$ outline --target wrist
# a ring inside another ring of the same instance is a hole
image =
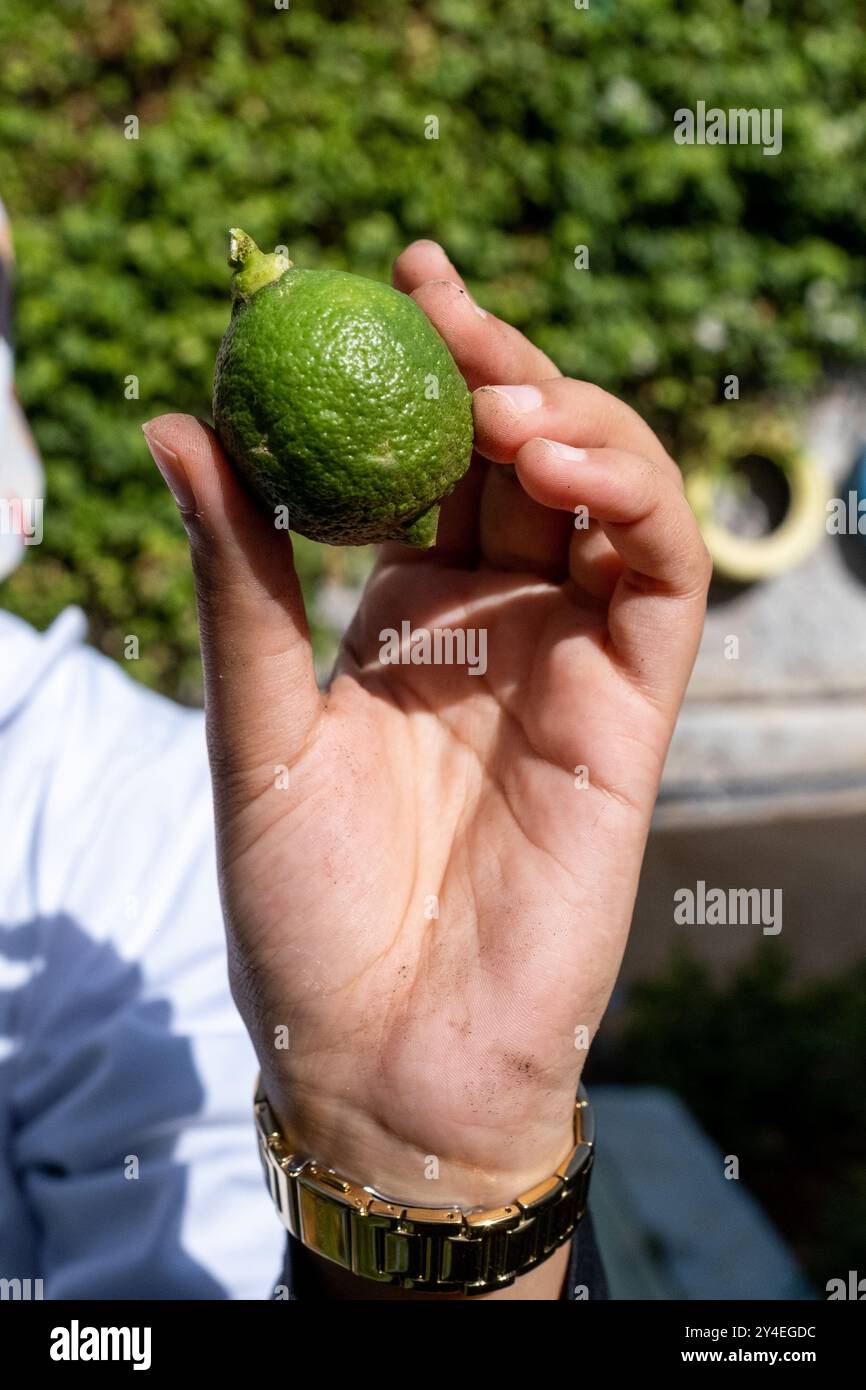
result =
[[[484,1131],[481,1141],[447,1145],[401,1137],[367,1112],[318,1097],[308,1104],[293,1086],[291,1094],[264,1079],[272,1110],[290,1149],[383,1196],[407,1204],[435,1207],[458,1206],[464,1210],[504,1206],[552,1175],[574,1145],[574,1097],[566,1100],[560,1124],[553,1120],[544,1125],[525,1115],[517,1117],[508,1131]]]
[[[582,1087],[573,1105],[569,1150],[559,1159],[545,1159],[538,1169],[487,1169],[462,1157],[446,1168],[448,1184],[460,1183],[463,1194],[432,1202],[428,1193],[411,1196],[422,1148],[398,1141],[364,1116],[341,1114],[340,1148],[374,1177],[350,1176],[349,1165],[325,1157],[333,1127],[322,1121],[323,1107],[319,1105],[313,1125],[293,1094],[291,1107],[268,1099],[262,1079],[255,1101],[256,1127],[268,1185],[284,1225],[311,1252],[353,1276],[339,1297],[354,1297],[355,1278],[414,1293],[467,1297],[498,1294],[535,1273],[516,1298],[559,1298],[562,1284],[561,1249],[583,1216],[594,1153],[594,1125],[591,1107]],[[430,1171],[433,1155],[424,1155],[426,1182],[441,1175]],[[542,1278],[541,1271],[556,1254],[557,1260]],[[504,1197],[496,1189],[505,1180]],[[308,1122],[299,1125],[299,1112]]]

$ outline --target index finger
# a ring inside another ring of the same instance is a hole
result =
[[[465,283],[445,251],[436,241],[420,239],[407,246],[395,260],[392,275],[393,287],[408,295],[427,281],[437,279],[446,279],[465,289]]]
[[[393,276],[394,287],[412,296],[441,335],[471,389],[492,382],[515,383],[561,376],[557,367],[519,332],[477,305],[444,250],[435,242],[423,240],[412,243],[395,261]],[[477,561],[479,550],[479,511],[489,465],[475,455],[469,472],[442,505],[435,554],[448,562],[472,567]],[[405,562],[424,558],[424,551],[413,555],[404,546],[388,545],[380,549],[380,563]]]
[[[394,287],[412,296],[423,309],[446,342],[471,388],[494,382],[517,384],[524,380],[542,380],[561,376],[559,368],[518,330],[500,320],[476,303],[466,288],[465,283],[442,247],[433,240],[422,239],[410,244],[396,259],[392,276]]]
[[[481,308],[464,288],[447,279],[426,281],[412,292],[412,297],[424,311],[446,343],[471,390],[492,383],[514,384],[560,377],[561,373],[554,363],[518,330]]]

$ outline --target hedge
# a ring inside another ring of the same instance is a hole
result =
[[[382,278],[405,241],[431,235],[446,244],[480,302],[528,332],[564,369],[630,397],[675,444],[685,422],[720,398],[723,375],[737,373],[743,398],[802,395],[830,371],[856,366],[866,353],[866,71],[863,10],[859,0],[681,0],[592,0],[581,10],[568,0],[330,3],[203,0],[60,0],[35,12],[28,0],[5,0],[0,21],[5,90],[0,102],[0,191],[12,216],[19,264],[18,384],[50,473],[44,542],[0,593],[0,601],[42,627],[68,601],[86,608],[96,644],[120,658],[125,633],[138,633],[142,652],[133,674],[181,699],[198,699],[199,673],[191,586],[183,530],[145,452],[138,423],[169,407],[208,415],[213,357],[227,318],[226,228],[243,225],[263,244],[287,244],[296,263],[335,266]],[[775,158],[753,145],[677,145],[673,138],[675,110],[707,106],[782,108],[784,148]],[[302,544],[299,559],[313,604],[323,573],[340,582],[358,577],[366,557]],[[315,623],[320,655],[328,654],[328,624]],[[589,269],[575,268],[575,247],[588,247]],[[125,138],[129,115],[139,119],[138,139]],[[138,378],[138,398],[126,399],[130,376]]]

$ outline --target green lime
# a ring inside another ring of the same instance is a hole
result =
[[[435,543],[440,499],[450,492],[470,463],[473,434],[471,395],[443,340],[413,299],[381,283],[345,272],[300,270],[279,253],[264,254],[242,230],[231,231],[230,265],[234,266],[232,316],[216,360],[213,410],[218,436],[241,473],[271,507],[286,507],[288,527],[313,539],[332,544],[357,545],[394,539],[423,547]]]

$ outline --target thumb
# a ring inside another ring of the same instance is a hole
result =
[[[275,766],[289,763],[308,738],[323,706],[313,671],[308,626],[288,532],[277,530],[267,512],[257,507],[233,471],[213,430],[193,417],[168,413],[142,426],[152,456],[177,503],[189,537],[196,588],[205,681],[208,746],[215,785],[221,794],[243,802],[273,781]]]

